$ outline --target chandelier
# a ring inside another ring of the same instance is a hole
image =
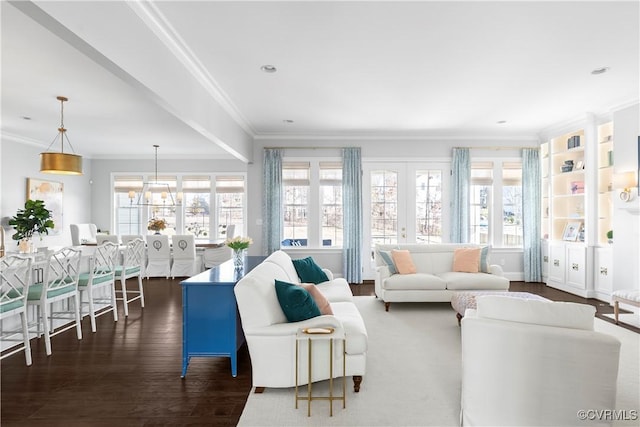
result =
[[[158,151],[159,145],[153,145],[155,152],[155,172],[154,179],[148,182],[144,182],[142,190],[137,196],[136,206],[149,206],[159,208],[169,208],[179,206],[182,204],[183,192],[177,192],[175,198],[172,192],[169,183],[158,181],[158,169],[157,165],[158,159]],[[129,191],[128,195],[131,203],[136,196],[135,191]],[[156,201],[158,200],[152,196],[155,194],[160,194],[160,202]]]
[[[60,136],[61,144],[61,152],[51,152],[47,151],[40,154],[41,162],[40,172],[44,173],[59,174],[78,175],[82,175],[82,157],[78,155],[64,152],[64,142],[66,137],[68,145],[73,149],[66,133],[67,129],[64,127],[63,114],[64,102],[69,99],[63,96],[56,97],[61,103],[61,123],[58,129],[58,133],[47,149],[48,151]]]

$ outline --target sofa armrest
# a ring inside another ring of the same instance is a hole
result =
[[[492,274],[499,276],[504,276],[504,273],[502,267],[499,265],[498,265],[492,264],[494,265],[489,265],[489,273]]]
[[[331,281],[334,279],[334,276],[331,270],[324,268],[322,268],[322,270],[327,276],[330,282]]]
[[[298,322],[282,323],[266,326],[248,329],[244,331],[246,336],[284,336],[295,335],[299,329],[314,327],[332,327],[342,331],[343,327],[341,321],[336,317],[332,315],[321,315],[313,318]]]

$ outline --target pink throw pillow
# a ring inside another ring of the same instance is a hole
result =
[[[407,250],[392,250],[391,255],[396,268],[399,274],[414,274],[418,272],[414,264],[409,251]]]
[[[479,268],[481,248],[458,248],[454,250],[453,271],[456,272],[462,272],[475,273],[479,272]]]
[[[332,310],[329,302],[326,298],[316,286],[315,284],[303,283],[298,284],[309,292],[314,300],[320,311],[322,315],[334,315]]]

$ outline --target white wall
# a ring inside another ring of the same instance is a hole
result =
[[[613,290],[628,289],[640,290],[640,199],[637,188],[632,190],[633,194],[633,201],[626,203],[620,200],[617,196],[620,190],[614,189],[614,201],[613,224],[614,235],[613,254]],[[614,173],[638,170],[638,137],[640,133],[640,105],[636,105],[614,112]]]
[[[0,201],[0,216],[2,225],[6,232],[5,246],[8,251],[17,250],[17,242],[10,240],[15,231],[8,224],[9,218],[15,216],[17,210],[24,207],[27,191],[27,178],[35,178],[53,181],[62,182],[64,187],[63,204],[63,215],[62,234],[54,236],[43,236],[42,240],[35,238],[33,242],[35,246],[40,247],[64,246],[71,245],[71,239],[69,224],[91,222],[91,187],[89,183],[92,172],[92,163],[90,159],[84,158],[83,163],[84,176],[74,176],[43,174],[39,172],[41,147],[10,140],[3,138],[0,144]]]

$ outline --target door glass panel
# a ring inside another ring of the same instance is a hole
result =
[[[416,172],[416,196],[415,200],[416,222],[416,243],[442,243],[442,174],[440,170],[420,170]]]
[[[371,204],[370,208],[371,240],[371,246],[373,248],[378,243],[382,244],[397,243],[398,228],[398,172],[389,170],[377,170],[371,172]]]

